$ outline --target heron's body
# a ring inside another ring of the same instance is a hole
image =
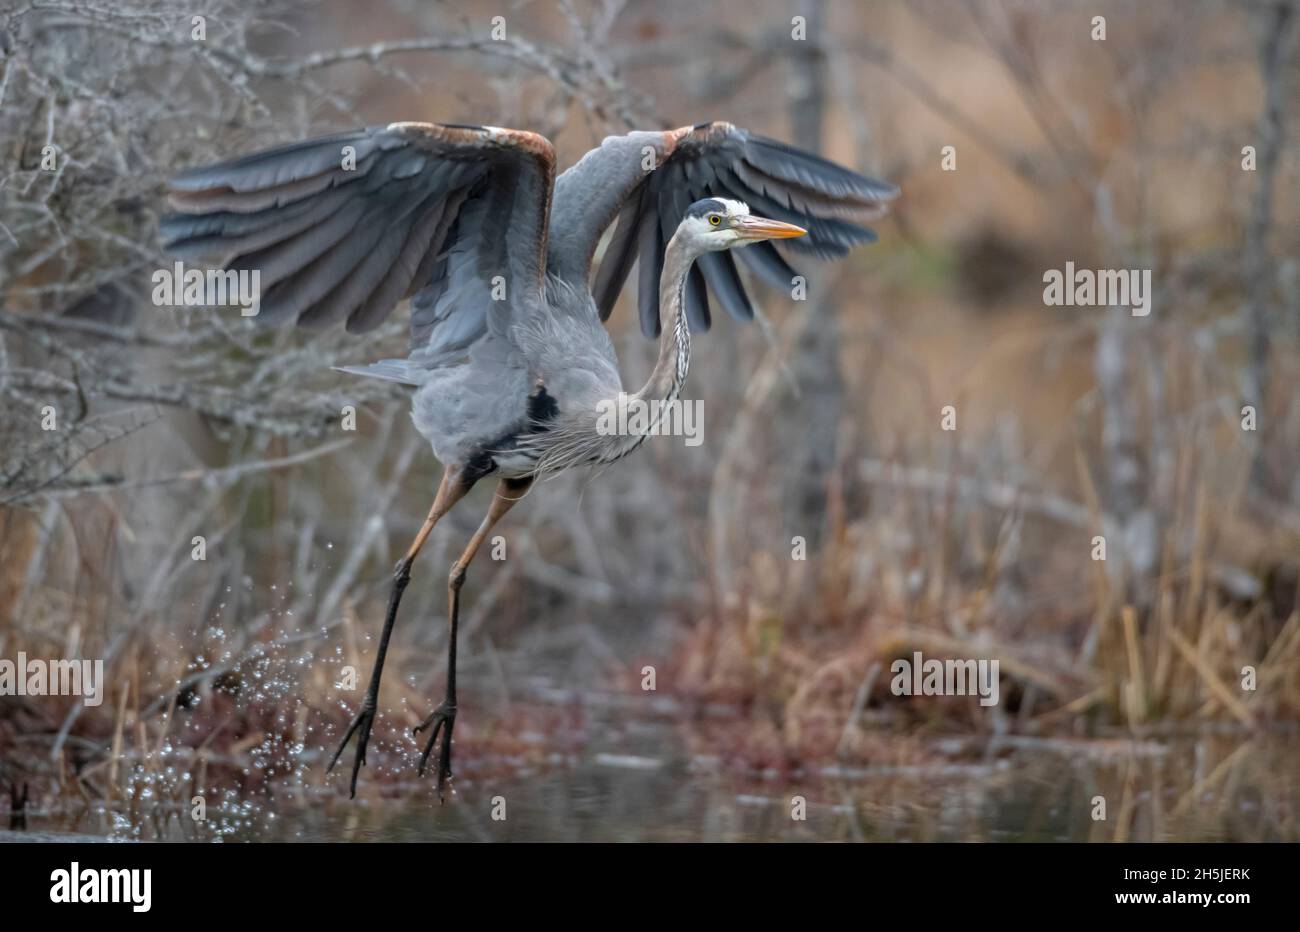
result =
[[[581,295],[563,283],[555,280],[548,289],[548,300],[513,316],[519,320],[507,341],[486,335],[464,362],[435,367],[415,391],[412,401],[415,426],[430,442],[440,462],[471,462],[486,473],[514,479],[533,474],[550,436],[580,413],[589,413],[593,421],[600,400],[616,397],[622,388],[615,350],[589,295]]]
[[[709,293],[738,321],[755,315],[729,249],[754,273],[777,287],[790,288],[796,273],[768,240],[789,238],[792,250],[832,258],[875,236],[852,221],[879,215],[897,190],[812,155],[720,122],[609,138],[557,178],[552,145],[537,134],[493,127],[400,123],[297,143],[181,174],[171,184],[175,213],[162,223],[168,246],[180,255],[222,254],[226,269],[258,269],[263,287],[259,319],[316,328],[342,322],[353,332],[377,326],[403,297],[411,297],[411,341],[408,356],[344,370],[412,385],[414,423],[446,468],[434,505],[399,567],[371,682],[360,712],[342,743],[359,734],[353,789],[369,737],[388,640],[412,562],[435,523],[483,477],[502,480],[488,516],[450,572],[448,696],[423,725],[434,727],[420,769],[442,731],[438,786],[450,775],[451,731],[455,716],[455,655],[459,592],[466,568],[489,531],[539,474],[618,460],[640,446],[649,434],[617,435],[596,430],[602,405],[675,400],[689,371],[692,332],[710,328]],[[604,326],[635,260],[642,331],[659,339],[659,355],[646,383],[635,391],[623,386],[613,345]],[[598,240],[618,219],[593,284],[590,271]]]

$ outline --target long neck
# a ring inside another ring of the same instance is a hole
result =
[[[678,236],[674,235],[666,248],[664,265],[660,281],[660,318],[662,326],[657,360],[645,384],[633,397],[640,401],[671,401],[676,398],[687,375],[690,359],[690,333],[684,310],[686,280],[694,258]]]
[[[641,445],[655,430],[662,416],[663,402],[675,401],[687,374],[690,356],[690,335],[684,311],[685,285],[694,256],[675,234],[666,248],[660,283],[660,316],[662,327],[657,361],[644,385],[638,392],[605,401],[595,411],[580,413],[561,426],[535,434],[536,442],[544,446],[537,458],[535,474],[555,472],[574,466],[596,463],[611,463],[627,455]],[[602,418],[609,412],[630,411],[644,404],[653,414],[649,430],[630,433],[601,429]]]

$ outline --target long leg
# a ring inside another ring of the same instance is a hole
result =
[[[446,782],[451,776],[451,749],[452,733],[457,710],[456,693],[456,662],[459,596],[470,562],[495,525],[526,492],[532,483],[531,478],[501,480],[487,514],[460,557],[452,566],[448,582],[450,623],[446,688],[445,698],[435,711],[413,730],[417,734],[432,725],[432,730],[420,759],[419,772],[423,776],[431,752],[441,733],[442,737],[438,767],[438,792],[441,801]]]
[[[464,471],[456,466],[448,466],[445,470],[432,506],[415,539],[395,568],[393,586],[370,680],[361,707],[328,765],[327,773],[332,770],[354,733],[358,735],[358,742],[351,775],[350,796],[354,797],[359,771],[365,760],[365,753],[374,719],[383,667],[389,642],[402,595],[410,579],[411,565],[436,524],[472,487],[473,480],[467,482]]]

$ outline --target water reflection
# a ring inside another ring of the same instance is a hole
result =
[[[586,748],[579,756],[539,772],[461,779],[454,799],[441,807],[428,782],[387,787],[384,798],[350,802],[327,788],[248,801],[235,812],[209,809],[207,823],[196,824],[183,813],[155,814],[133,823],[121,814],[84,812],[75,818],[33,819],[32,830],[56,829],[168,840],[466,841],[1300,841],[1296,818],[1300,753],[1286,738],[1204,738],[1160,742],[1009,739],[984,743],[984,760],[904,766],[828,767],[787,782],[724,772],[718,761],[705,758],[664,759],[648,749],[673,746],[676,728],[644,725],[635,731],[621,730],[611,746]],[[969,751],[972,738],[932,742],[935,755]]]
[[[983,767],[971,767],[936,775],[882,773],[849,781],[822,781],[817,792],[760,782],[740,787],[735,779],[693,772],[691,767],[649,768],[588,762],[570,771],[462,790],[460,804],[441,808],[422,804],[382,806],[350,814],[333,804],[296,828],[291,836],[313,840],[346,840],[783,841],[1127,841],[1296,841],[1295,794],[1295,753],[1248,743],[1237,756],[1238,772],[1193,787],[1186,778],[1196,773],[1195,745],[1122,762],[1070,761],[1058,753],[1021,751]],[[504,821],[492,819],[493,797],[504,806]],[[805,819],[799,820],[797,797],[806,793]]]

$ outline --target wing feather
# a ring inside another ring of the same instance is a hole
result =
[[[688,206],[701,198],[720,197],[743,201],[757,214],[801,225],[809,235],[775,244],[761,242],[736,251],[742,263],[769,284],[787,289],[796,272],[781,254],[782,248],[823,259],[842,257],[854,246],[874,241],[875,233],[861,224],[883,215],[898,188],[862,175],[819,156],[719,121],[661,133],[639,132],[608,139],[557,179],[554,230],[547,259],[549,273],[575,286],[586,286],[596,241],[617,216],[618,225],[597,274],[594,291],[600,319],[606,320],[630,271],[633,242],[640,271],[637,292],[642,330],[650,336],[659,333],[658,282],[665,247]],[[748,320],[754,316],[753,306],[731,254],[716,253],[701,258],[686,282],[686,315],[695,329],[708,328],[710,290],[733,319]]]
[[[606,319],[612,310],[621,289],[637,256],[641,225],[646,214],[649,198],[643,188],[638,194],[628,199],[621,211],[612,237],[606,249],[604,258],[598,271],[592,291],[601,319]]]
[[[432,366],[451,345],[459,350],[491,329],[505,334],[510,318],[544,294],[547,232],[555,164],[551,143],[536,134],[500,128],[420,123],[394,123],[285,145],[181,173],[168,185],[175,213],[163,219],[159,230],[167,248],[182,256],[218,256],[225,268],[258,270],[263,293],[259,318],[272,323],[292,318],[301,326],[321,327],[344,320],[350,332],[376,327],[402,298],[414,295],[416,307],[426,309],[418,323],[413,313],[412,354]],[[500,276],[512,301],[492,303],[489,287]]]
[[[641,225],[639,239],[638,302],[641,331],[648,336],[656,336],[660,333],[659,298],[660,275],[663,264],[667,240],[661,235],[657,208],[651,207]]]

